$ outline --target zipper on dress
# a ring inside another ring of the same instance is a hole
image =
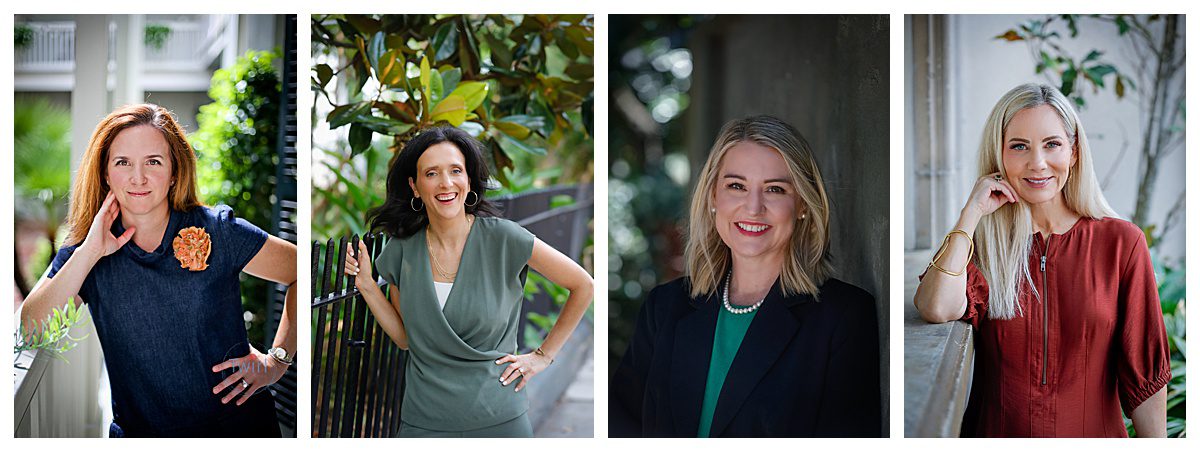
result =
[[[1041,366],[1042,370],[1041,386],[1045,386],[1047,382],[1048,350],[1048,294],[1046,290],[1046,264],[1048,252],[1049,237],[1048,235],[1043,247],[1043,252],[1040,261],[1041,285],[1041,301],[1043,313],[1043,350]]]

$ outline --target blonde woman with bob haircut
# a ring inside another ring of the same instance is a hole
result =
[[[1138,226],[1118,218],[1103,196],[1092,167],[1092,156],[1084,129],[1069,100],[1053,87],[1026,83],[1004,94],[987,119],[981,144],[978,179],[954,229],[949,232],[923,276],[914,301],[923,319],[937,323],[961,319],[975,327],[975,368],[970,399],[962,424],[962,436],[1043,437],[1126,437],[1122,411],[1129,416],[1139,437],[1165,437],[1165,386],[1171,379],[1168,347],[1153,269],[1143,232]]]
[[[72,188],[67,238],[43,276],[20,307],[20,320],[27,331],[35,328],[55,310],[70,302],[87,303],[103,350],[111,388],[114,419],[109,428],[109,437],[280,437],[272,393],[260,390],[280,379],[295,355],[296,247],[235,216],[228,206],[205,207],[197,200],[195,155],[178,123],[167,109],[149,103],[120,107],[98,123],[83,157]],[[244,324],[239,279],[242,272],[288,286],[285,309],[269,351],[261,353],[249,344]]]
[[[728,122],[721,131],[700,174],[691,204],[686,251],[686,276],[653,289],[641,307],[632,341],[615,373],[610,388],[610,436],[697,437],[814,437],[879,436],[881,424],[878,332],[873,298],[861,289],[832,278],[829,229],[830,207],[821,175],[808,143],[793,127],[774,117],[760,116]]]

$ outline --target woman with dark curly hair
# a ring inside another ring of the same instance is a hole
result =
[[[489,176],[480,143],[465,132],[451,126],[425,130],[408,142],[389,170],[385,204],[369,212],[371,229],[385,231],[390,238],[374,265],[367,259],[367,248],[360,243],[358,257],[347,255],[345,273],[356,275],[355,283],[381,326],[399,347],[409,351],[399,437],[531,437],[532,428],[527,416],[528,402],[521,390],[536,375],[547,368],[580,321],[592,299],[592,278],[579,265],[514,222],[498,217],[497,209],[484,197]],[[526,274],[530,268],[571,292],[565,306],[545,341],[532,353],[516,355],[519,320]],[[377,283],[374,269],[391,286],[387,297]]]

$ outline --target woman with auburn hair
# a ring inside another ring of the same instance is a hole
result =
[[[1057,90],[1045,85],[1025,84],[1005,93],[988,117],[980,145],[979,177],[955,225],[922,276],[914,301],[923,319],[937,323],[961,319],[975,327],[975,368],[969,404],[962,423],[962,436],[1049,437],[1126,437],[1122,412],[1128,414],[1139,437],[1165,436],[1165,386],[1171,378],[1168,347],[1151,259],[1141,228],[1117,217],[1106,201],[1095,176],[1086,134],[1070,101]]]
[[[235,216],[228,206],[201,206],[196,195],[196,158],[178,123],[167,110],[151,103],[120,107],[100,122],[92,136],[72,188],[67,240],[20,309],[21,324],[28,332],[71,299],[88,304],[103,351],[111,385],[114,417],[109,436],[280,437],[271,393],[258,390],[277,381],[291,364],[296,346],[295,315],[296,247]],[[288,286],[285,310],[270,350],[264,355],[248,343],[243,319],[239,279],[242,272]]]
[[[521,389],[549,366],[583,317],[592,298],[592,278],[582,267],[514,222],[499,217],[499,210],[485,198],[489,177],[482,144],[455,126],[426,129],[407,143],[388,171],[385,202],[368,213],[372,230],[383,230],[390,238],[373,266],[364,243],[360,242],[357,256],[347,252],[345,272],[355,276],[355,283],[381,327],[399,348],[407,350],[400,437],[530,437],[534,434],[527,414],[529,403]],[[550,333],[533,353],[516,354],[526,275],[531,268],[570,292],[568,298]],[[375,278],[377,273],[390,287],[386,296]]]
[[[808,143],[794,128],[774,117],[760,116],[730,122],[723,127],[704,165],[692,197],[685,254],[687,276],[654,288],[642,305],[632,340],[610,383],[610,436],[751,437],[880,436],[881,424],[878,330],[873,297],[863,290],[832,277],[829,230],[830,209],[821,175]]]

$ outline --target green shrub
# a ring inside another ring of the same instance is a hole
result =
[[[199,129],[189,137],[197,155],[200,198],[207,204],[226,204],[233,208],[236,215],[267,231],[271,230],[276,183],[276,170],[279,158],[276,148],[278,136],[280,81],[272,62],[276,56],[274,52],[248,51],[233,66],[214,72],[209,93],[214,102],[200,107],[198,119]],[[253,344],[263,344],[262,326],[266,319],[267,283],[257,278],[242,278],[243,308],[251,315],[246,326]]]

